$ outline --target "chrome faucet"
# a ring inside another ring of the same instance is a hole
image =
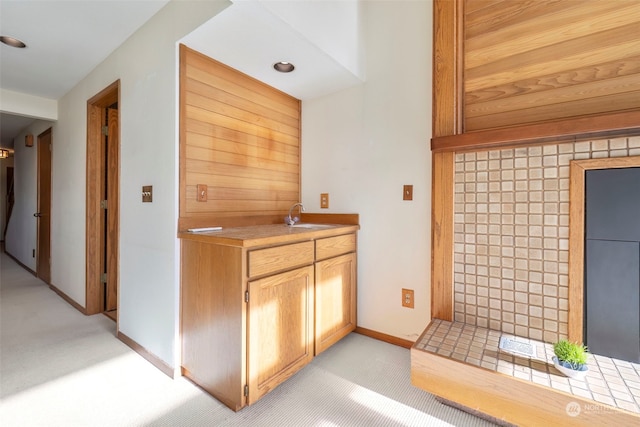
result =
[[[305,211],[304,207],[302,203],[294,203],[289,210],[288,216],[284,218],[285,224],[292,226],[297,222],[299,221],[299,217],[293,217],[291,216],[294,209],[298,206],[300,206],[300,212],[304,212]]]

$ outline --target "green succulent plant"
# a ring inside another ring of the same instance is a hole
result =
[[[565,339],[563,339],[554,344],[554,353],[558,359],[567,363],[570,364],[572,369],[578,370],[587,363],[588,355],[588,349],[584,344],[571,342]]]

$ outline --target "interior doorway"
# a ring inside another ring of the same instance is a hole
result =
[[[37,219],[36,271],[36,276],[48,284],[51,284],[51,182],[52,136],[51,127],[37,136],[37,200],[38,210],[34,215]]]
[[[104,313],[117,321],[119,265],[119,172],[120,168],[119,155],[120,151],[119,126],[119,81],[116,81],[88,101],[87,110],[87,180],[86,239],[86,314]]]

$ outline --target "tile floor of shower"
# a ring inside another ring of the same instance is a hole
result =
[[[429,352],[465,363],[531,382],[539,385],[594,401],[594,404],[608,405],[640,415],[640,364],[623,361],[597,355],[591,355],[588,362],[589,372],[584,380],[572,379],[565,376],[556,369],[552,362],[553,348],[552,344],[521,337],[460,322],[452,322],[434,319],[413,348]],[[536,357],[520,356],[499,348],[500,337],[514,338],[518,341],[532,344],[536,349]]]

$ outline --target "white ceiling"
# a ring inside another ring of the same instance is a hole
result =
[[[309,100],[362,82],[357,64],[360,59],[357,43],[359,1],[305,1],[233,0],[229,7],[182,40],[188,46],[300,99]],[[0,88],[55,100],[62,97],[170,0],[0,0],[0,34],[19,38],[28,45],[24,50],[0,45]],[[32,118],[10,116],[1,111],[0,120],[0,146],[10,147],[15,136],[32,122]],[[271,66],[279,59],[295,63],[296,70],[289,74],[277,73]]]
[[[183,39],[181,43],[301,100],[312,99],[361,83],[358,66],[358,58],[350,58],[361,54],[356,44],[358,40],[357,13],[359,5],[357,1],[280,1],[258,0],[232,0],[234,3]],[[286,61],[295,65],[295,71],[285,74],[275,71],[272,65],[279,61]]]
[[[120,0],[86,0],[82,1],[46,0],[1,0],[0,5],[0,34],[18,38],[28,44],[26,49],[17,49],[0,44],[0,88],[16,92],[57,100],[65,94],[168,2],[168,0],[146,0],[142,1]],[[8,116],[3,112],[0,116],[0,146],[12,146],[12,138],[32,122],[33,118]]]

